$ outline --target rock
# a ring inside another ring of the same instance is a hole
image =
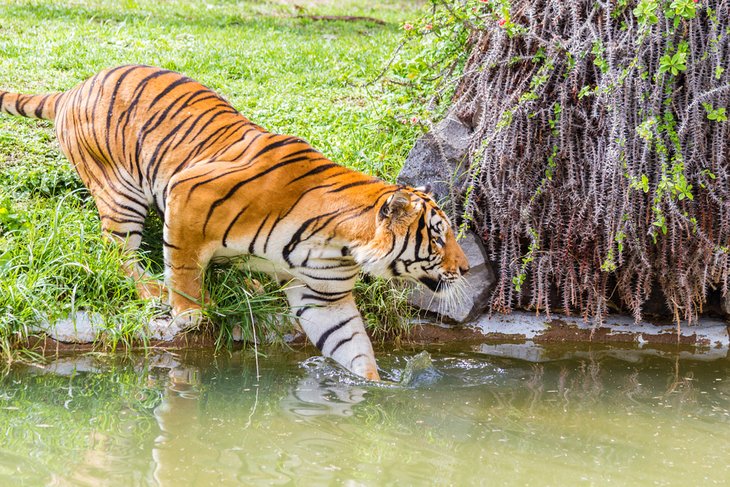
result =
[[[482,315],[467,326],[473,330],[483,335],[486,343],[480,346],[481,352],[497,356],[511,357],[536,362],[561,359],[586,355],[601,356],[605,355],[624,360],[636,361],[647,355],[687,358],[694,360],[706,360],[727,359],[730,346],[730,335],[726,323],[720,320],[703,318],[691,326],[683,320],[678,330],[676,323],[654,323],[650,321],[635,322],[633,317],[625,315],[608,315],[600,324],[569,316],[558,314],[536,316],[534,312],[516,311],[508,315]],[[598,343],[620,345],[614,349],[610,348],[582,352],[573,350],[565,353],[545,345],[552,343]],[[494,344],[501,340],[510,340],[509,344]]]
[[[83,344],[92,343],[100,339],[108,331],[104,324],[104,320],[102,316],[96,313],[88,313],[84,311],[79,311],[67,318],[56,320],[52,322],[45,320],[31,330],[35,332],[42,332],[57,341],[65,343]],[[174,339],[176,335],[184,329],[180,320],[174,320],[169,317],[158,317],[152,319],[148,325],[148,333],[145,337],[156,340],[169,341]]]
[[[720,297],[720,309],[722,313],[726,316],[730,316],[730,292],[729,292],[725,295]]]
[[[496,280],[491,266],[487,259],[487,254],[481,242],[474,233],[469,232],[465,238],[459,242],[463,249],[469,262],[470,270],[464,279],[465,283],[462,293],[451,298],[434,294],[430,290],[423,286],[414,287],[408,302],[422,309],[436,313],[448,320],[462,323],[472,319],[485,310],[488,304],[488,299],[494,287]]]
[[[449,201],[451,194],[458,194],[464,191],[466,169],[463,164],[469,149],[472,133],[471,127],[463,122],[452,112],[430,132],[419,139],[409,154],[397,179],[399,183],[415,187],[430,184],[435,199],[440,202]],[[486,308],[489,295],[493,289],[495,282],[494,273],[486,257],[486,253],[479,239],[471,233],[460,243],[467,256],[471,269],[466,277],[465,294],[449,307],[446,299],[440,298],[422,286],[415,287],[408,301],[420,308],[438,313],[443,317],[460,323],[473,318]]]
[[[468,151],[472,133],[471,128],[462,122],[454,115],[449,115],[434,127],[432,131],[418,139],[411,150],[397,179],[399,183],[415,187],[431,184],[433,193],[437,201],[442,201],[450,195],[452,190],[458,193],[462,188],[466,171],[462,164]]]
[[[90,314],[84,311],[80,311],[68,318],[55,321],[52,324],[47,321],[43,321],[35,331],[42,331],[55,340],[60,342],[69,343],[90,343],[95,341],[97,337],[103,330],[103,318],[97,314]]]

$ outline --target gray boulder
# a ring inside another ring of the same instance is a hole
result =
[[[450,115],[435,126],[433,130],[417,140],[413,148],[409,154],[397,179],[399,183],[415,187],[431,184],[433,193],[437,201],[443,201],[449,198],[452,190],[458,193],[462,188],[466,171],[464,160],[469,148],[472,132],[471,128],[462,122],[454,115]]]
[[[397,179],[399,183],[415,187],[430,184],[435,198],[448,210],[448,201],[452,201],[452,195],[463,193],[466,173],[465,161],[472,134],[471,126],[459,120],[453,112],[418,140],[409,154]],[[465,279],[465,284],[461,292],[452,296],[439,296],[422,286],[414,287],[409,299],[412,304],[422,309],[436,313],[446,320],[461,323],[472,319],[487,308],[489,297],[494,287],[496,279],[480,239],[470,231],[460,243],[469,261],[470,270]]]
[[[65,319],[60,319],[52,322],[47,319],[43,319],[39,325],[31,328],[35,332],[43,332],[58,342],[81,344],[94,342],[104,331],[103,324],[104,321],[101,315],[94,313],[91,314],[84,311],[79,311]]]
[[[727,293],[727,294],[721,297],[721,303],[720,308],[722,312],[725,316],[730,316],[730,292]]]

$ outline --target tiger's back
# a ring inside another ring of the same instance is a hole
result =
[[[117,67],[103,71],[64,94],[56,109],[56,130],[62,149],[79,170],[83,179],[94,180],[92,174],[83,174],[82,171],[97,172],[111,171],[120,181],[119,193],[138,192],[139,199],[134,203],[153,203],[164,212],[164,196],[170,179],[174,174],[205,160],[235,161],[245,149],[243,143],[245,139],[255,142],[264,130],[248,120],[217,94],[194,80],[174,72],[153,67],[133,65]],[[115,179],[109,176],[103,182]]]

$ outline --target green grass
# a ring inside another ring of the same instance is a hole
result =
[[[402,38],[402,22],[418,16],[422,5],[419,1],[306,1],[304,11],[284,1],[183,1],[145,2],[100,0],[90,1],[0,1],[0,88],[29,94],[65,90],[106,67],[129,63],[151,64],[179,71],[217,90],[248,117],[271,131],[302,136],[335,162],[393,181],[420,129],[403,123],[393,101],[399,97],[387,83],[364,84],[378,76]],[[118,271],[119,252],[99,237],[99,224],[93,204],[71,166],[59,152],[51,123],[0,115],[0,349],[8,354],[38,320],[62,317],[81,309],[101,314],[110,332],[105,336],[109,347],[130,341],[159,309],[136,298],[133,287]],[[246,324],[251,312],[259,324],[276,327],[286,312],[280,292],[265,282],[263,295],[240,289],[249,278],[228,268],[209,271],[210,290],[218,306],[208,312],[218,326],[219,342],[226,342],[235,323]],[[358,285],[358,293],[366,320],[380,332],[398,330],[396,313],[403,313],[401,294],[377,281]],[[146,239],[147,264],[153,270],[160,271],[159,226],[154,221]],[[371,16],[385,21],[384,25],[366,21],[318,21],[293,17],[298,14]]]

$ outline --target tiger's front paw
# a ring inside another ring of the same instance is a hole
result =
[[[379,382],[381,380],[378,372],[376,369],[372,369],[365,372],[363,376],[366,379],[372,381],[377,381]]]
[[[375,361],[373,357],[368,357],[364,355],[358,355],[351,364],[351,371],[356,374],[368,380],[375,381],[381,381]]]
[[[178,315],[157,317],[150,322],[148,326],[149,332],[149,338],[157,340],[167,341],[171,341],[178,335],[187,331],[198,329],[204,318],[201,309],[192,309],[176,314]]]

